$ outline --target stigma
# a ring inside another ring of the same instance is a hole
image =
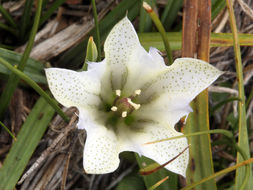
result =
[[[141,90],[139,89],[134,91],[134,93],[130,96],[126,97],[122,96],[121,90],[120,89],[116,89],[115,92],[116,97],[113,104],[111,108],[112,113],[113,112],[120,117],[124,118],[131,114],[133,111],[137,110],[142,106],[132,101],[135,100],[135,97],[141,94]]]

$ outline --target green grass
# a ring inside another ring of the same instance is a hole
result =
[[[10,148],[5,155],[0,155],[2,165],[0,169],[0,190],[11,190],[15,188],[18,181],[27,167],[29,162],[55,114],[60,115],[66,122],[68,119],[56,102],[47,92],[48,87],[44,71],[45,63],[41,60],[36,60],[29,57],[36,33],[45,27],[46,23],[56,17],[56,11],[65,3],[64,7],[69,7],[64,0],[56,0],[52,2],[39,0],[35,1],[27,0],[23,6],[22,15],[18,16],[5,9],[3,5],[0,5],[0,10],[2,17],[0,24],[0,31],[4,38],[0,38],[0,103],[0,136],[4,135],[10,138],[8,142]],[[188,171],[192,170],[188,176],[185,189],[224,189],[242,189],[245,183],[245,189],[251,190],[253,185],[251,171],[249,167],[252,162],[251,155],[252,150],[249,146],[251,133],[248,129],[252,121],[246,118],[246,109],[248,109],[253,96],[252,83],[244,84],[242,63],[246,60],[240,51],[240,46],[253,47],[253,34],[239,34],[234,17],[234,11],[227,0],[230,15],[231,33],[225,33],[211,34],[209,47],[212,51],[216,47],[234,47],[235,57],[235,64],[231,63],[226,69],[231,72],[236,72],[236,78],[221,78],[226,81],[217,85],[230,87],[236,84],[239,92],[238,96],[229,96],[225,92],[208,94],[211,101],[207,100],[207,90],[194,100],[193,108],[194,112],[189,116],[185,130],[188,136],[195,132],[195,137],[189,137],[189,142],[194,145],[191,149],[191,159]],[[112,4],[111,10],[100,20],[96,19],[101,8],[92,2],[93,11],[88,13],[95,18],[95,26],[88,36],[73,47],[51,60],[51,64],[60,67],[65,67],[81,69],[84,62],[103,59],[103,43],[111,28],[122,18],[127,14],[128,18],[135,24],[141,44],[147,50],[152,46],[163,52],[170,52],[163,43],[168,44],[174,56],[180,56],[178,50],[182,50],[182,18],[178,13],[183,11],[183,0],[174,1],[169,0],[162,6],[160,1],[151,0],[147,1],[158,14],[155,21],[163,24],[157,29],[149,16],[142,7],[142,0],[122,0],[117,4]],[[129,188],[136,189],[147,189],[151,187],[160,190],[179,189],[183,187],[182,178],[164,169],[147,176],[140,176],[136,166],[133,171],[119,181],[113,189],[121,190]],[[18,133],[14,135],[9,114],[11,113],[8,108],[15,106],[10,103],[16,89],[27,91],[35,97],[37,103],[30,105],[31,110],[26,117]],[[226,1],[212,0],[212,6],[211,19],[214,20],[226,7]],[[154,162],[131,154],[124,159],[142,168],[142,163],[150,164]],[[225,128],[232,141],[214,134]],[[27,42],[26,51],[21,54],[12,50]],[[236,169],[236,175],[227,175],[226,179],[215,182],[217,176],[224,175]],[[238,115],[235,115],[229,105],[233,102],[238,102]],[[233,162],[226,158],[225,154],[235,159],[237,165],[230,167]],[[79,18],[64,15],[64,19],[72,19],[71,22],[76,22]],[[158,186],[157,182],[168,177],[170,178]],[[88,44],[89,36],[94,36],[95,45],[93,41]],[[227,107],[228,111],[227,118],[222,117]],[[215,152],[214,148],[220,149],[224,154]],[[207,134],[212,134],[211,139],[212,143],[208,140]],[[200,167],[196,169],[193,161],[197,162]],[[222,53],[226,54],[229,50],[223,49]],[[224,121],[217,121],[217,118],[224,118]],[[209,123],[212,130],[208,130]],[[16,135],[17,140],[12,142]],[[86,65],[82,68],[86,71]]]

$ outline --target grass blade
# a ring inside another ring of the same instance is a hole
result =
[[[42,5],[43,0],[39,0],[38,3],[38,7],[36,12],[34,24],[32,28],[30,37],[24,53],[21,59],[20,63],[17,68],[22,71],[24,70],[25,66],[30,54],[33,44],[36,33],[38,29]],[[18,84],[19,80],[18,76],[14,74],[11,74],[9,77],[6,87],[1,96],[0,99],[1,104],[0,105],[0,119],[4,117],[3,116],[13,94]]]
[[[6,20],[13,28],[17,28],[17,26],[14,20],[10,15],[3,7],[0,3],[0,12],[1,12],[3,16]]]
[[[16,138],[11,132],[8,128],[9,127],[6,127],[0,120],[0,124],[12,138],[16,141]]]
[[[151,33],[139,33],[138,35],[141,43],[143,47],[147,50],[148,50],[150,46],[155,47],[161,51],[165,51],[163,41],[159,33],[153,32]],[[212,32],[211,37],[210,47],[228,47],[233,46],[233,38],[231,33],[213,33]],[[182,46],[182,33],[180,32],[168,32],[170,33],[166,33],[168,39],[170,43],[171,49],[172,50],[181,50]],[[239,44],[242,46],[253,46],[253,34],[239,34]]]
[[[156,189],[163,183],[168,179],[170,178],[167,176],[166,177],[159,181],[158,182],[148,189],[148,190],[152,190]]]
[[[32,0],[26,0],[25,3],[24,9],[23,12],[21,19],[20,30],[20,40],[23,41],[25,40],[25,35],[29,26],[31,20],[32,6],[34,1]]]
[[[172,24],[174,23],[176,18],[178,15],[178,13],[182,7],[183,1],[183,0],[171,0],[167,3],[171,3],[170,2],[171,1],[172,1],[171,4],[172,3],[170,7],[165,7],[170,10],[164,10],[166,11],[168,12],[164,12],[161,19],[162,21],[162,23],[167,31],[171,28]],[[180,24],[181,26],[181,23]]]
[[[55,1],[54,1],[52,5],[46,12],[46,13],[43,14],[40,20],[39,26],[43,25],[50,17],[59,7],[60,6],[67,0],[57,0]]]
[[[151,187],[159,181],[167,176],[169,176],[169,180],[166,181],[160,185],[157,189],[158,190],[167,190],[171,189],[176,190],[178,186],[177,183],[178,182],[177,175],[176,175],[172,172],[171,172],[166,169],[162,168],[156,172],[149,175],[142,176],[144,180],[146,187],[149,188]],[[136,154],[135,153],[137,161],[140,168],[143,168],[143,165],[147,166],[148,165],[154,164],[155,162],[148,158],[144,157],[145,156],[140,157]]]
[[[61,109],[57,104],[55,100],[50,97],[47,93],[40,88],[40,86],[27,76],[22,72],[19,70],[15,68],[10,64],[0,57],[0,63],[6,67],[10,70],[16,75],[22,79],[28,84],[38,93],[53,107],[58,114],[62,117],[64,121],[68,122],[69,120],[69,118],[65,115]]]
[[[15,36],[17,37],[18,35],[16,30],[2,23],[0,23],[0,28],[7,31],[11,33]]]
[[[219,0],[215,2],[212,6],[212,17],[211,17],[213,21],[219,13],[226,7],[226,2],[223,0]]]
[[[23,125],[17,137],[17,141],[12,145],[11,149],[6,158],[3,164],[2,168],[0,168],[0,190],[13,190],[18,180],[22,174],[30,158],[35,150],[36,146],[37,146],[54,114],[54,111],[50,105],[48,105],[46,101],[41,97],[37,102]]]
[[[168,0],[164,10],[161,17],[161,21],[164,25],[165,23],[166,18],[171,16],[170,13],[171,8],[173,8],[172,3],[173,5],[173,0]]]
[[[24,74],[25,74],[31,78],[34,82],[41,84],[47,84],[46,78],[44,74],[44,67],[42,63],[31,58],[30,57],[27,61],[27,64],[25,68],[24,69]],[[13,51],[8,50],[1,48],[0,49],[0,57],[4,59],[8,62],[14,67],[19,64],[21,59],[22,55]],[[11,74],[10,70],[0,64],[0,75],[2,75],[5,77]]]
[[[214,179],[219,176],[223,175],[227,173],[242,167],[243,166],[250,164],[252,164],[253,162],[253,158],[251,158],[247,160],[239,163],[233,166],[220,171],[212,175],[202,179],[202,180],[199,181],[191,184],[181,189],[182,190],[187,190],[195,188],[196,186],[206,182],[209,180]]]
[[[247,125],[246,115],[245,98],[244,90],[243,77],[243,72],[241,56],[240,48],[236,23],[233,7],[232,2],[228,0],[226,0],[227,7],[229,12],[230,24],[233,36],[233,43],[236,62],[236,69],[238,85],[239,97],[241,100],[238,104],[238,115],[239,119],[238,124],[238,132],[239,130],[238,139],[238,146],[246,152],[248,159],[250,156],[249,143]],[[236,170],[235,189],[239,189],[242,185],[243,181],[245,177],[244,175],[246,171],[245,172],[245,168],[240,168]],[[246,187],[246,189],[253,189],[252,171],[250,170],[249,176],[250,178]],[[238,153],[237,156],[237,163],[240,163],[243,159]]]

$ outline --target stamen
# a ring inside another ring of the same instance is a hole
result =
[[[123,111],[121,116],[124,118],[127,116],[127,111]]]
[[[111,107],[111,111],[115,111],[113,112],[117,111],[118,108],[116,106],[112,106],[114,107]]]
[[[137,89],[139,90],[135,90],[134,94],[136,95],[140,95],[141,93],[141,89]]]
[[[130,98],[127,98],[129,104],[134,107],[135,110],[138,110],[139,109],[141,105],[140,104],[136,104],[133,102],[132,102]]]
[[[115,91],[117,96],[121,96],[121,89],[120,91],[119,89]]]

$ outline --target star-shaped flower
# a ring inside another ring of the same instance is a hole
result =
[[[144,145],[144,143],[180,135],[183,135],[174,129],[174,125],[178,122],[180,118],[189,114],[192,110],[189,104],[194,98],[198,94],[207,87],[223,73],[209,64],[200,60],[189,58],[176,59],[172,66],[166,66],[163,59],[156,48],[150,48],[149,52],[146,52],[139,42],[138,37],[130,21],[125,17],[112,29],[104,44],[105,58],[102,62],[89,64],[88,71],[79,72],[63,69],[54,68],[46,69],[46,75],[50,89],[56,99],[63,105],[67,107],[76,106],[79,110],[79,116],[78,129],[86,129],[87,137],[83,154],[83,165],[86,172],[94,174],[100,174],[112,172],[117,169],[119,162],[119,153],[126,151],[133,151],[152,159],[160,164],[163,164],[177,155],[188,146],[186,138],[182,138],[148,145]],[[174,172],[185,176],[188,162],[188,149],[175,160],[166,166],[167,169]]]

